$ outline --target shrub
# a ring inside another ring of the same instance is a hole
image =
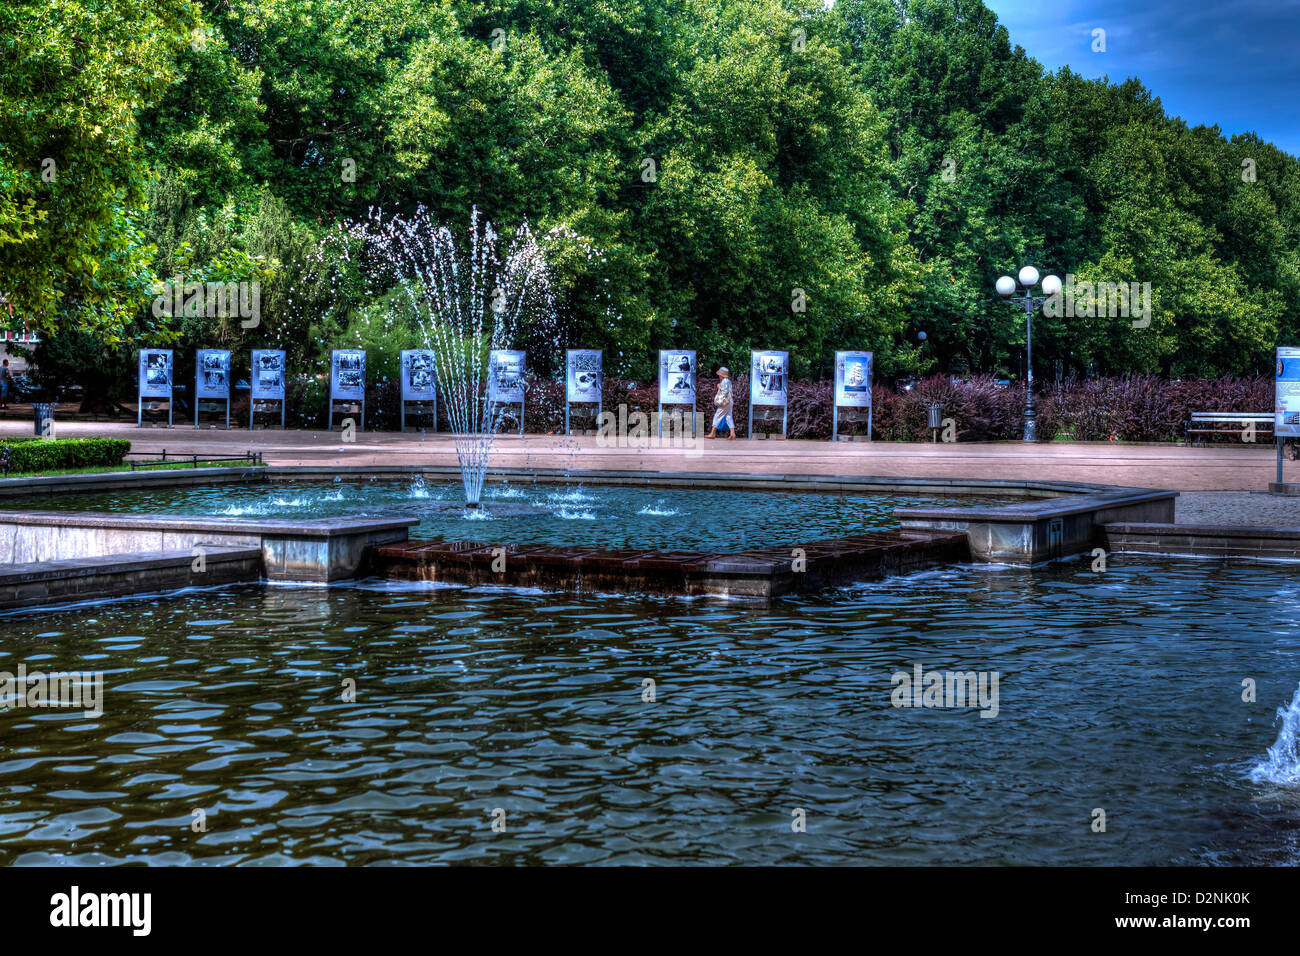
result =
[[[1270,412],[1273,407],[1273,382],[1266,378],[1239,378],[1234,376],[1170,382],[1151,375],[1130,375],[1122,377],[1089,381],[1068,380],[1048,388],[1039,397],[1039,438],[1046,441],[1058,436],[1079,441],[1104,441],[1111,440],[1157,442],[1182,440],[1192,411]]]
[[[8,439],[0,440],[0,458],[8,451],[10,474],[63,470],[90,467],[108,467],[120,465],[130,448],[130,441],[123,439],[91,438],[65,439]]]
[[[1039,441],[1066,439],[1081,441],[1180,441],[1192,411],[1268,412],[1273,405],[1271,379],[1234,377],[1170,382],[1148,374],[1086,381],[1071,379],[1042,388],[1037,395]],[[989,376],[978,376],[962,383],[937,375],[905,391],[880,383],[873,387],[873,436],[877,441],[931,441],[926,404],[943,403],[943,417],[953,419],[958,441],[1017,441],[1023,436],[1024,387],[999,385]],[[796,380],[789,382],[788,434],[791,439],[828,440],[832,434],[832,382]],[[564,382],[536,377],[527,390],[525,431],[534,434],[557,433],[564,427]],[[617,415],[620,404],[651,417],[658,410],[658,383],[644,384],[607,376],[602,387],[603,410]],[[368,388],[367,429],[396,428],[397,383],[392,381]],[[697,382],[697,413],[701,429],[707,429],[712,419],[718,379],[701,377]],[[733,413],[739,435],[746,434],[749,396],[748,376],[739,375],[733,383]],[[323,395],[309,395],[308,387],[296,392],[304,405],[319,404],[319,417],[307,427],[319,427],[323,420]],[[439,429],[451,430],[444,397],[440,394]],[[502,432],[518,432],[518,418],[508,418],[501,423]],[[590,427],[580,419],[574,427]]]
[[[286,415],[286,427],[295,427],[310,430],[319,430],[325,428],[328,403],[329,382],[327,378],[318,378],[314,376],[299,376],[288,380],[286,387],[287,404]]]

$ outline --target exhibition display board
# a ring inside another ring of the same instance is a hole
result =
[[[1300,348],[1286,347],[1277,347],[1275,390],[1275,413],[1274,434],[1279,438],[1300,437]]]
[[[360,404],[360,429],[364,430],[365,410],[366,351],[358,349],[334,349],[331,355],[330,397],[327,430],[332,430],[336,403],[348,406]],[[340,413],[346,415],[350,412],[346,409]]]
[[[788,407],[789,357],[786,351],[751,351],[749,425],[747,437],[754,439],[754,417],[755,407],[769,408],[780,407],[782,411],[781,438],[786,437],[788,424]]]
[[[668,405],[687,405],[691,407],[692,424],[691,435],[696,434],[696,382],[697,378],[696,351],[668,349],[659,352],[659,375],[658,434],[662,436],[662,417],[664,407]]]
[[[603,409],[602,398],[603,372],[602,366],[603,354],[601,350],[579,349],[568,349],[566,355],[565,435],[570,434],[570,406],[574,404],[588,405],[595,404],[597,422]]]
[[[250,430],[254,428],[256,414],[260,411],[271,411],[273,402],[279,405],[281,428],[285,428],[286,394],[286,353],[282,350],[252,350],[250,373],[250,401],[249,420]]]
[[[201,349],[196,352],[195,395],[195,428],[199,426],[199,407],[205,403],[214,407],[217,403],[225,403],[226,429],[230,429],[231,383],[230,377],[231,365],[231,354],[230,350]]]
[[[400,430],[404,431],[408,405],[412,406],[415,414],[432,416],[433,431],[437,432],[437,376],[434,350],[423,349],[401,351],[400,382]]]
[[[141,349],[139,353],[138,380],[137,425],[142,428],[144,400],[149,398],[166,399],[168,407],[168,428],[173,425],[173,352],[169,349]]]
[[[1276,445],[1277,461],[1276,481],[1279,485],[1283,482],[1283,449],[1287,438],[1300,438],[1300,347],[1277,347],[1276,359],[1274,440]]]
[[[835,361],[834,398],[832,440],[838,441],[838,427],[841,408],[866,409],[868,425],[867,436],[869,441],[872,427],[872,377],[873,353],[866,351],[837,351]]]
[[[495,429],[495,418],[492,411],[496,405],[519,405],[519,433],[524,434],[524,409],[526,386],[525,372],[526,368],[526,352],[511,350],[492,350],[489,354],[488,401],[490,420]]]

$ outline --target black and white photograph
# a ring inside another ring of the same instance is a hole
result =
[[[491,402],[508,403],[519,403],[524,401],[527,384],[526,379],[526,355],[523,351],[507,350],[491,350],[489,357],[489,398]]]
[[[581,350],[569,349],[566,354],[566,401],[573,403],[596,403],[601,400],[603,352],[596,350]]]
[[[226,350],[200,350],[197,355],[197,382],[196,395],[200,398],[211,398],[224,399],[230,397],[230,352]]]
[[[693,404],[695,400],[696,384],[695,351],[675,350],[661,350],[659,363],[660,395],[660,404]]]
[[[283,400],[285,396],[285,353],[280,350],[254,350],[252,354],[251,383],[251,395],[253,399],[276,400]]]
[[[356,350],[334,350],[333,355],[331,380],[330,384],[332,400],[364,400],[366,380],[365,372],[366,362],[366,355],[364,351]]]
[[[778,406],[785,405],[787,401],[787,374],[788,354],[784,352],[760,352],[756,351],[751,353],[750,399],[752,404]]]

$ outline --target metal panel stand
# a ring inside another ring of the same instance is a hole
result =
[[[489,404],[488,409],[489,420],[495,432],[496,414],[496,408],[504,406],[512,406],[517,403],[503,402],[495,402]],[[518,403],[519,409],[519,433],[522,437],[524,433],[524,425],[525,405],[522,401]]]
[[[565,406],[565,419],[564,434],[568,437],[571,433],[571,421],[570,410],[572,405],[595,405],[597,410],[595,419],[598,429],[601,415],[603,414],[603,400],[597,403],[583,402],[570,403],[566,399]]]
[[[230,398],[225,399],[226,411],[226,430],[230,430],[231,402]],[[197,385],[196,387],[195,410],[195,420],[194,427],[199,429],[199,416],[200,402],[197,396]],[[250,400],[250,418],[251,416],[251,402]]]
[[[279,404],[281,416],[281,429],[285,430],[287,399],[260,399],[264,403],[275,401]],[[254,428],[257,411],[256,406],[256,401],[250,399],[249,427],[251,432]]]
[[[833,430],[832,439],[833,443],[838,443],[838,433],[839,411],[842,407],[848,408],[861,407],[859,406],[845,406],[833,405]],[[868,442],[873,442],[873,406],[867,406],[868,414],[868,429],[867,438]]]
[[[662,438],[662,427],[663,411],[665,407],[688,407],[683,405],[664,406],[661,402],[658,406],[657,425],[657,436]],[[698,432],[696,419],[697,411],[695,406],[690,406],[691,410],[691,437],[695,438]]]
[[[746,440],[752,440],[755,438],[754,427],[754,406],[752,402],[750,403],[748,417],[748,428]],[[781,437],[784,439],[788,437],[788,404],[781,407],[783,408]],[[774,406],[762,406],[765,408]]]
[[[337,413],[346,416],[350,413],[336,411],[335,406],[335,401],[331,399],[329,415],[327,423],[327,431],[332,431],[334,418]],[[363,400],[357,403],[348,402],[338,404],[359,404],[361,409],[360,414],[360,424],[358,430],[364,431],[365,413],[365,401]]]
[[[437,434],[437,403],[435,398],[430,401],[400,402],[399,431],[405,433],[405,421],[408,405],[413,406],[415,410],[412,414],[430,414],[433,420],[431,431]],[[429,413],[422,410],[424,406],[433,406]]]

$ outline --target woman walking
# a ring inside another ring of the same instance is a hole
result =
[[[727,440],[736,440],[735,427],[732,415],[733,408],[732,383],[729,370],[725,367],[721,367],[716,371],[720,379],[719,386],[714,401],[716,408],[711,430],[706,437],[710,439],[716,438],[718,428],[724,425],[731,431]]]

